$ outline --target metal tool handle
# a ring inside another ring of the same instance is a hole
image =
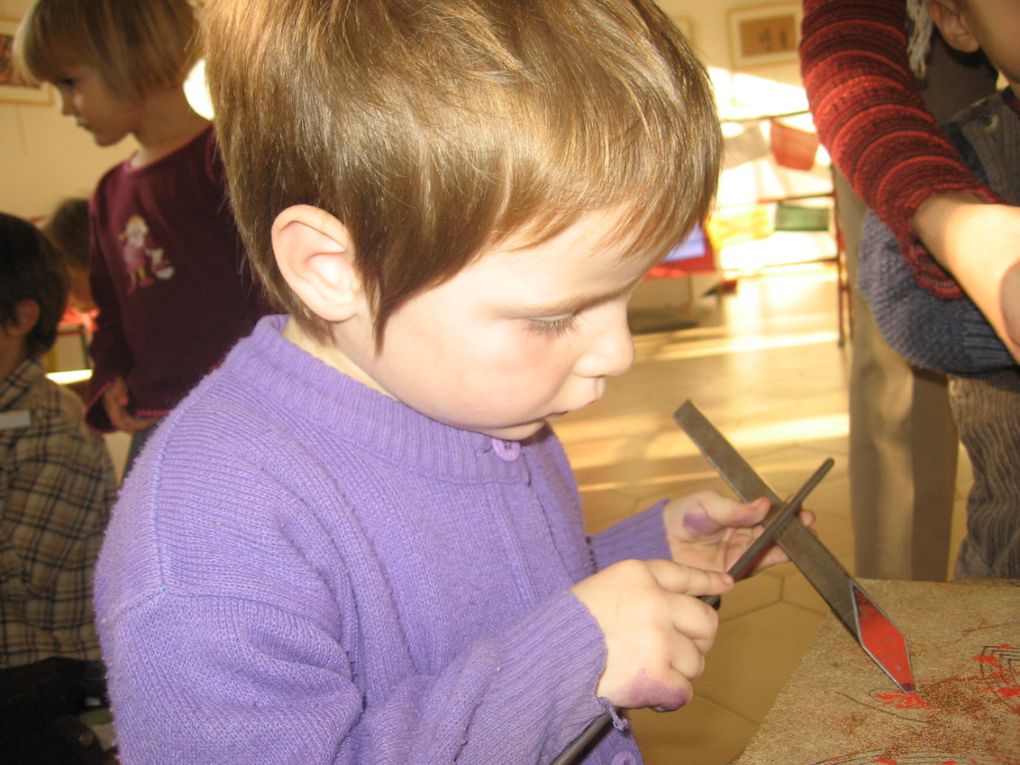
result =
[[[777,534],[776,541],[830,607],[835,615],[881,669],[905,692],[915,688],[905,639],[899,630],[821,541],[802,525],[789,523]],[[691,402],[687,400],[674,414],[674,418],[738,496],[747,501],[765,495],[775,504],[779,499],[767,484]],[[859,617],[863,611],[871,617],[863,620]]]
[[[765,519],[765,528],[730,568],[727,573],[736,581],[744,578],[753,567],[766,548],[775,543],[777,536],[785,530],[787,524],[799,512],[804,501],[835,464],[833,458],[827,458],[797,492],[781,506],[773,505]],[[707,604],[717,607],[721,599],[718,595],[700,596]]]

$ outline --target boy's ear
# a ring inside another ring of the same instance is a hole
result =
[[[5,326],[8,335],[15,337],[21,337],[30,333],[36,325],[39,319],[40,313],[40,307],[37,301],[30,299],[25,299],[18,302],[15,307],[14,316],[14,320]]]
[[[956,0],[928,0],[928,9],[930,17],[947,43],[956,50],[969,53],[975,52],[980,49],[980,43],[971,31],[969,22],[961,7]]]
[[[282,275],[297,297],[316,315],[329,322],[338,322],[348,320],[364,307],[362,284],[355,261],[352,243],[348,230],[337,218],[321,209],[308,205],[296,205],[286,209],[277,216],[272,227],[272,243],[276,261]]]

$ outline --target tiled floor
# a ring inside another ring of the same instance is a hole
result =
[[[637,335],[635,367],[625,376],[612,381],[602,403],[558,421],[557,430],[575,467],[590,530],[596,531],[664,496],[675,496],[710,487],[726,492],[724,485],[671,418],[672,411],[689,397],[782,496],[790,494],[830,455],[837,463],[806,503],[817,515],[816,528],[821,539],[849,570],[853,566],[847,471],[847,393],[850,349],[837,346],[835,272],[825,266],[795,270],[773,270],[767,275],[741,279],[735,294],[701,301],[699,324],[695,328]],[[784,564],[743,582],[723,600],[720,631],[703,675],[695,682],[696,699],[675,713],[636,712],[630,715],[648,765],[724,765],[740,754],[813,638],[828,609],[791,563]]]

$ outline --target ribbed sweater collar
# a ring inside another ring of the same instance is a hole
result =
[[[282,408],[282,419],[286,422],[298,421],[309,434],[332,434],[383,459],[429,475],[455,481],[474,482],[480,480],[515,482],[528,479],[525,455],[529,445],[552,435],[548,428],[521,445],[521,458],[509,462],[498,455],[499,442],[484,434],[456,429],[430,419],[401,403],[361,384],[294,345],[281,335],[288,317],[277,315],[262,318],[252,334],[234,348],[222,366],[223,373],[236,376],[241,384],[260,393],[259,397]]]

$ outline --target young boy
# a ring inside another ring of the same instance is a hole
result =
[[[862,237],[859,283],[890,346],[913,364],[951,375],[950,399],[957,425],[974,469],[974,482],[968,497],[966,535],[956,561],[955,576],[1020,578],[1020,471],[1016,467],[1020,449],[1020,368],[987,319],[968,297],[942,301],[919,288],[899,252],[895,237],[871,214]],[[930,0],[927,9],[946,42],[965,53],[982,49],[1007,81],[1007,88],[961,111],[946,128],[946,133],[972,171],[1010,204],[1020,204],[1020,104],[1016,95],[1020,80],[1020,48],[1015,44],[1020,31],[1020,8],[1007,0]]]
[[[633,359],[625,303],[640,279],[704,215],[715,185],[720,141],[709,81],[685,42],[651,0],[444,0],[410,5],[388,1],[274,0],[207,4],[207,67],[235,211],[257,274],[290,316],[267,317],[164,423],[124,487],[97,571],[97,606],[121,751],[126,762],[548,763],[594,719],[615,707],[680,707],[688,701],[717,627],[716,615],[695,596],[729,589],[725,570],[760,530],[766,502],[740,504],[709,494],[655,506],[590,539],[585,536],[574,477],[547,421],[600,399],[607,377],[625,372]],[[639,762],[635,743],[624,730],[612,730],[587,762]]]
[[[53,720],[73,713],[83,700],[89,675],[101,686],[98,642],[93,614],[92,577],[100,543],[116,493],[114,470],[103,440],[83,427],[81,400],[45,377],[39,357],[52,346],[66,300],[67,275],[59,252],[33,225],[18,218],[0,213],[0,659],[0,747],[17,761],[39,761],[27,753],[52,753],[59,739],[71,752],[83,749],[74,743],[78,735],[89,731],[72,716],[58,723]]]

